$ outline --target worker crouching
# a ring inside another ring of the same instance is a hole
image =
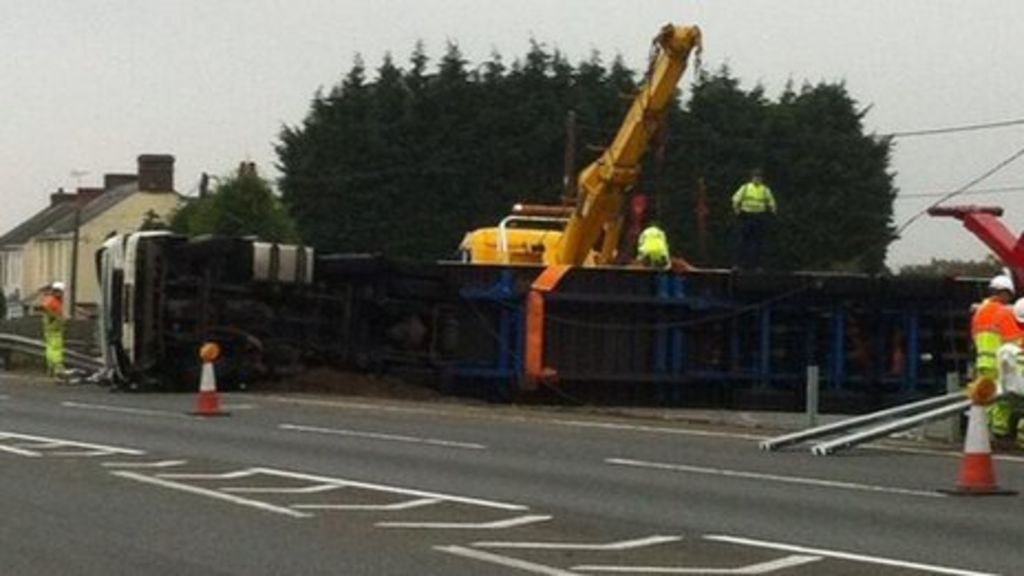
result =
[[[638,237],[637,248],[637,262],[645,267],[657,269],[671,269],[671,258],[666,234],[660,227],[652,224],[643,230]]]

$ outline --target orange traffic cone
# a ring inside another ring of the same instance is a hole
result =
[[[996,483],[994,467],[991,456],[991,449],[987,427],[987,417],[985,407],[978,403],[971,403],[968,414],[968,423],[965,441],[964,454],[962,459],[959,478],[956,489],[939,491],[951,495],[979,496],[992,495],[1016,495],[1016,491],[1001,489]]]
[[[200,357],[202,361],[202,365],[199,390],[195,410],[192,414],[198,416],[226,416],[230,414],[222,411],[216,387],[216,378],[213,363],[220,355],[219,347],[214,343],[205,343],[200,350]]]

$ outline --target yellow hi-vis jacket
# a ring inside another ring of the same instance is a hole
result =
[[[649,226],[642,231],[638,238],[637,253],[638,259],[645,259],[662,267],[670,267],[670,257],[669,248],[666,235],[661,229],[655,226]]]
[[[772,193],[769,187],[765,185],[752,182],[748,182],[740,187],[734,194],[732,198],[732,202],[734,210],[737,214],[742,213],[763,213],[767,211],[774,213],[776,210],[776,204]]]

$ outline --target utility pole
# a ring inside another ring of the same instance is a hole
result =
[[[577,189],[577,182],[575,162],[575,157],[576,115],[574,110],[569,110],[566,120],[566,140],[564,166],[564,175],[563,182],[564,186],[563,199],[563,204],[570,205],[576,203]]]
[[[76,309],[77,297],[77,284],[78,262],[80,233],[81,213],[81,206],[77,197],[75,200],[76,205],[74,213],[72,244],[69,290],[69,318],[74,318]]]

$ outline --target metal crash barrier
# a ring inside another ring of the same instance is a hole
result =
[[[964,396],[963,392],[952,392],[945,395],[926,399],[835,422],[780,436],[763,441],[759,445],[761,450],[770,451],[825,438],[829,438],[813,445],[810,450],[816,455],[829,455],[841,450],[922,425],[928,422],[954,416],[966,410],[970,405],[970,400]]]
[[[8,333],[0,333],[0,350],[7,350],[24,354],[45,358],[45,342],[35,339]],[[103,362],[101,358],[94,357],[76,351],[64,349],[64,362],[67,367],[91,371],[100,371],[103,367]]]

